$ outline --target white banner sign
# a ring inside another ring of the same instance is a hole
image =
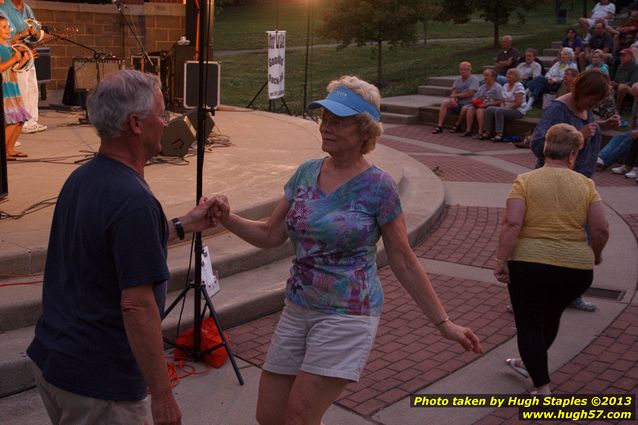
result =
[[[286,31],[267,31],[268,41],[268,94],[270,100],[276,99],[284,97],[285,89],[285,51]]]

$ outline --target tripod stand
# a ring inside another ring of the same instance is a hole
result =
[[[206,355],[217,349],[225,349],[240,384],[244,385],[244,381],[223,331],[219,318],[205,287],[202,283],[202,237],[201,232],[196,232],[194,236],[195,268],[195,278],[182,291],[165,312],[165,318],[173,310],[178,303],[183,301],[192,288],[194,299],[194,334],[193,347],[184,347],[166,338],[163,339],[169,345],[182,351],[195,360],[201,360]],[[196,206],[202,196],[205,137],[206,112],[214,113],[214,109],[207,110],[205,95],[207,93],[205,77],[207,74],[205,66],[206,60],[205,55],[200,53],[199,58],[199,98],[197,112],[197,139]],[[208,309],[221,338],[222,342],[206,350],[202,350],[202,324],[206,310]],[[199,29],[201,33],[199,39],[199,52],[207,52],[209,38],[207,21],[211,18],[208,6],[208,0],[200,1]],[[202,296],[205,304],[202,309]]]

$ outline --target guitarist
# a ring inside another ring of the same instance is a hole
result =
[[[18,73],[18,83],[22,97],[25,109],[28,111],[32,118],[23,125],[22,133],[33,133],[46,130],[48,126],[38,123],[38,112],[39,90],[36,73],[35,66],[28,71]],[[0,11],[4,13],[8,18],[13,29],[12,34],[13,41],[17,42],[29,36],[38,36],[41,34],[33,34],[30,30],[26,22],[27,19],[35,19],[35,16],[30,6],[21,0],[6,0],[4,4],[0,4]]]

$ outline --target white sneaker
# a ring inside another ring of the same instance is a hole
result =
[[[46,125],[42,125],[42,124],[36,122],[35,125],[35,129],[37,132],[41,132],[47,130],[48,127]]]
[[[604,162],[602,158],[598,157],[596,161],[596,167],[600,169],[604,168]]]
[[[16,147],[18,147],[22,145],[20,141],[18,141],[13,145]]]
[[[30,125],[24,125],[22,128],[21,133],[26,134],[30,134],[35,133],[39,130],[37,130],[37,126],[36,124],[32,124]]]
[[[625,174],[629,172],[630,170],[631,169],[627,166],[625,165],[621,165],[623,166],[611,168],[612,173],[617,174]]]
[[[638,167],[633,167],[632,170],[625,174],[625,177],[634,179],[638,178]]]

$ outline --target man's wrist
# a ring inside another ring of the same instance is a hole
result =
[[[185,232],[183,224],[180,218],[176,217],[171,220],[174,226],[177,235],[180,240],[184,240],[185,236]]]

